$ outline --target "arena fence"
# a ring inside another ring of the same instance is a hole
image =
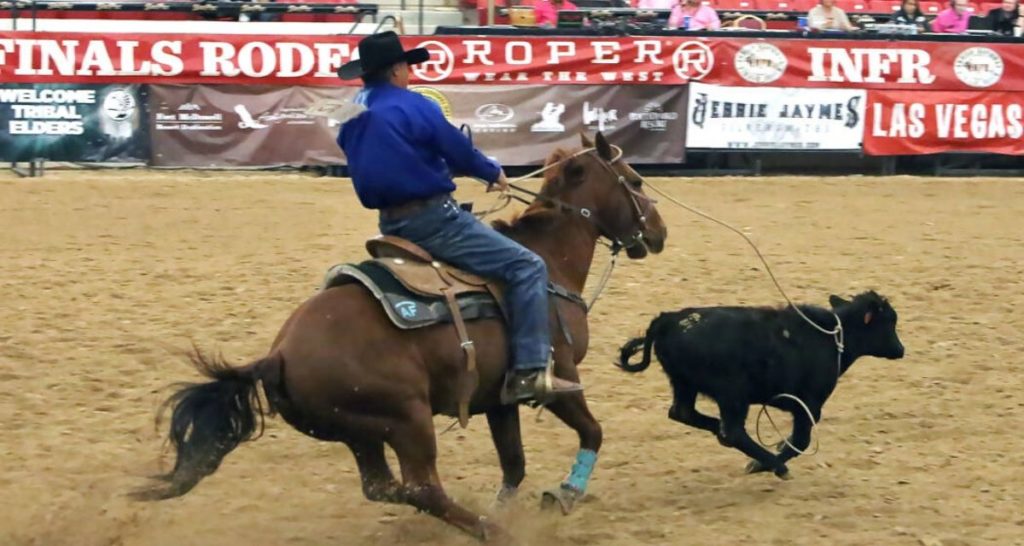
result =
[[[783,37],[744,32],[707,33],[670,33],[648,36],[502,36],[445,34],[404,38],[406,45],[428,47],[432,60],[413,69],[413,89],[436,102],[453,124],[470,126],[478,146],[507,165],[537,165],[554,146],[574,146],[579,131],[603,131],[627,150],[627,159],[638,164],[681,165],[689,152],[751,158],[753,166],[782,153],[817,152],[871,158],[944,154],[998,154],[1018,159],[1024,152],[1024,43],[989,38],[984,41]],[[334,76],[337,66],[353,57],[359,37],[344,35],[73,34],[42,32],[0,32],[0,161],[126,161],[164,167],[251,167],[277,165],[344,165],[344,160],[334,143],[338,123],[310,112],[312,105],[351,99],[359,88]]]

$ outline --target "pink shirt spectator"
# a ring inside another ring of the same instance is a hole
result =
[[[568,0],[564,0],[557,8],[550,0],[534,0],[533,4],[535,13],[535,21],[537,26],[546,26],[555,27],[557,24],[557,12],[560,10],[578,10],[577,6]]]
[[[690,16],[690,25],[689,30],[718,30],[720,27],[720,20],[714,9],[706,5],[700,5],[697,9],[687,6],[683,7],[677,3],[671,13],[668,23],[668,27],[672,29],[681,28],[684,20],[684,16]]]
[[[932,30],[937,33],[952,33],[961,34],[966,32],[970,18],[970,14],[966,12],[959,14],[952,8],[948,8],[938,13],[932,23]]]
[[[677,4],[677,0],[638,0],[635,5],[636,9],[659,10],[672,10]]]

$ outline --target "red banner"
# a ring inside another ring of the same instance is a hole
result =
[[[712,37],[560,37],[419,36],[402,38],[407,47],[428,47],[432,59],[414,68],[414,84],[680,84],[692,80],[732,86],[827,87],[922,90],[1024,90],[1024,44],[983,44],[951,42],[817,40],[779,38],[771,40]],[[341,84],[335,75],[337,67],[354,57],[358,36],[298,36],[117,34],[119,35],[0,32],[0,82],[23,83],[213,83],[334,86]]]
[[[1016,155],[1024,154],[1024,97],[1020,93],[983,91],[967,92],[938,92],[928,93],[897,91],[869,91],[864,142],[864,151],[870,155],[907,155],[952,152],[986,152]]]

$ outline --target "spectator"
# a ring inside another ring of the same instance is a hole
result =
[[[927,28],[926,25],[927,21],[925,15],[920,11],[919,7],[918,0],[903,0],[900,8],[895,14],[893,21],[899,24],[916,26],[919,32],[926,32]]]
[[[1021,5],[1018,0],[1003,0],[1001,7],[991,10],[985,18],[989,29],[999,34],[1011,36],[1020,35],[1021,24],[1024,22],[1020,16]]]
[[[559,10],[572,11],[579,9],[569,0],[534,0],[533,4],[535,12],[535,24],[539,27],[553,28],[557,26],[557,14]]]
[[[820,31],[824,30],[831,31],[853,31],[859,29],[851,23],[844,10],[835,6],[835,0],[819,0],[819,4],[810,10],[808,14],[808,27],[812,30]]]
[[[672,9],[668,23],[668,28],[673,29],[684,27],[685,18],[689,16],[689,26],[684,30],[718,30],[721,25],[720,20],[714,9],[709,6],[701,4],[701,0],[679,0]]]
[[[635,5],[636,9],[649,10],[672,10],[676,4],[678,0],[638,0]]]
[[[932,22],[932,31],[936,33],[947,33],[962,34],[966,33],[970,19],[970,15],[967,11],[969,0],[950,0],[950,6],[939,13]]]

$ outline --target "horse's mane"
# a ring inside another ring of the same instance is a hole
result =
[[[537,198],[525,210],[517,214],[510,220],[496,220],[491,223],[492,227],[504,235],[512,237],[516,235],[537,230],[547,226],[557,216],[554,205],[543,199]],[[576,152],[559,148],[550,154],[543,165],[547,166],[558,163],[543,173],[543,183],[539,192],[542,197],[555,197],[563,190],[567,172],[580,169],[579,165],[572,161],[566,161]]]

